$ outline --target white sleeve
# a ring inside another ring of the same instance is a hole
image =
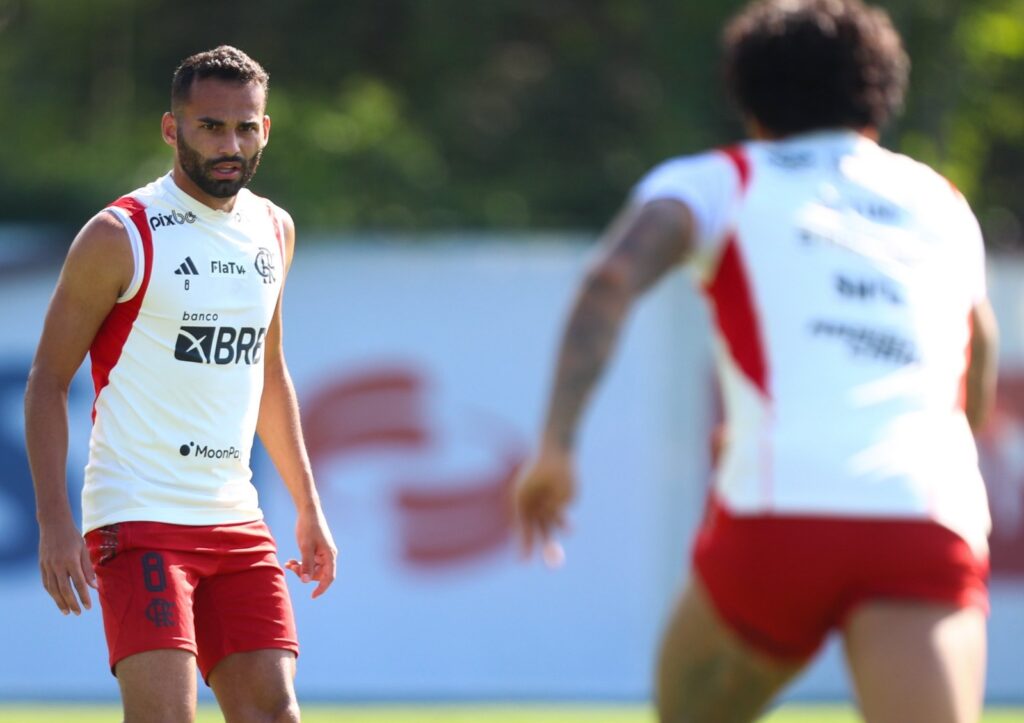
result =
[[[634,188],[631,199],[636,205],[659,199],[675,199],[687,205],[694,217],[696,225],[696,246],[698,253],[712,250],[720,244],[730,228],[732,212],[740,195],[740,180],[738,170],[723,152],[710,151],[701,154],[670,159],[655,167]]]

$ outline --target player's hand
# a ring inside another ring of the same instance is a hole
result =
[[[317,581],[318,583],[311,596],[316,598],[323,594],[334,581],[336,574],[337,549],[321,509],[317,506],[314,510],[299,513],[296,528],[297,541],[302,560],[289,559],[285,564],[285,568],[291,570],[305,583]]]
[[[40,525],[39,555],[42,584],[62,613],[80,615],[83,608],[91,609],[90,587],[97,588],[95,574],[86,545],[78,528],[72,520],[60,523],[48,523]]]
[[[516,518],[524,555],[528,557],[532,555],[535,548],[539,546],[544,561],[551,567],[557,567],[563,562],[564,554],[554,534],[567,529],[566,509],[575,497],[575,475],[571,453],[555,445],[546,445],[537,456],[523,470],[517,478],[514,488],[514,498]]]

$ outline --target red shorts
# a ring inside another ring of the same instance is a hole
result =
[[[745,642],[773,657],[804,660],[813,654],[831,630],[841,627],[850,613],[862,602],[882,599],[946,603],[958,607],[975,606],[988,613],[988,559],[979,559],[960,536],[932,521],[792,516],[734,516],[713,503],[697,539],[694,552],[694,566],[720,616]]]
[[[85,537],[96,573],[112,672],[119,661],[133,654],[159,649],[183,649],[195,654],[204,681],[218,662],[229,654],[264,649],[284,649],[299,654],[293,613],[282,569],[276,557],[276,546],[264,521],[210,526],[192,526],[147,522],[122,522],[91,531]]]

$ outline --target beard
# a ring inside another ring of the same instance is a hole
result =
[[[219,157],[207,160],[184,140],[183,136],[179,131],[177,138],[178,159],[184,172],[195,185],[205,193],[215,198],[229,198],[234,196],[251,181],[259,165],[262,154],[262,147],[251,157],[247,159],[241,155]],[[215,165],[226,162],[240,163],[241,169],[239,177],[234,180],[224,180],[213,178],[212,169]]]

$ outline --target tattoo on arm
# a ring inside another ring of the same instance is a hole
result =
[[[629,304],[629,295],[623,280],[611,274],[598,271],[588,276],[576,301],[563,337],[546,428],[546,437],[567,450],[572,447],[578,420],[592,388],[600,376],[613,349]]]
[[[615,347],[622,326],[633,302],[686,256],[691,242],[692,220],[686,207],[673,200],[649,203],[638,211],[627,211],[611,226],[606,250],[585,278],[572,310],[562,341],[545,429],[545,438],[565,449],[572,448],[579,418],[593,388],[600,377]]]

